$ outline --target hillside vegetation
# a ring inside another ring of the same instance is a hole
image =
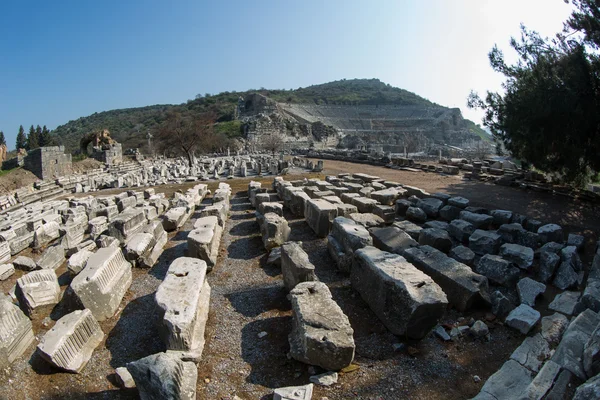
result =
[[[231,138],[240,137],[242,124],[234,119],[235,111],[239,98],[257,92],[279,102],[298,103],[361,105],[376,104],[413,105],[429,107],[442,107],[411,92],[385,84],[377,79],[353,79],[336,81],[292,90],[271,90],[263,89],[240,92],[225,92],[215,95],[199,95],[194,99],[178,105],[156,105],[136,108],[120,109],[96,113],[67,123],[58,127],[52,132],[57,142],[65,145],[68,151],[76,151],[79,147],[79,140],[85,134],[102,129],[108,129],[116,140],[122,143],[124,149],[136,147],[144,149],[147,142],[147,133],[155,133],[166,118],[168,111],[173,111],[186,115],[200,114],[206,112],[214,113],[216,120],[215,131]],[[473,123],[473,131],[482,137],[487,137],[486,133]]]

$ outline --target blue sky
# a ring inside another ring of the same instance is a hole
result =
[[[9,147],[13,149],[18,126],[47,125],[50,129],[82,116],[111,109],[169,103],[182,103],[198,94],[258,88],[291,89],[346,78],[378,78],[391,85],[409,90],[442,105],[461,108],[466,117],[480,122],[481,113],[466,109],[466,98],[470,90],[499,89],[502,79],[489,68],[487,53],[495,43],[508,50],[509,36],[518,35],[520,22],[547,35],[557,32],[572,9],[561,0],[417,0],[239,1],[74,1],[7,1],[0,3],[0,130],[4,131]]]

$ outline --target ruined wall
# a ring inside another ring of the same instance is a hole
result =
[[[71,154],[65,154],[65,150],[64,146],[53,146],[51,147],[42,147],[29,151],[24,160],[24,168],[30,171],[42,180],[53,179],[58,177],[72,174],[72,163]]]
[[[116,143],[111,144],[109,148],[103,148],[99,150],[93,147],[91,157],[101,162],[103,162],[109,165],[120,164],[123,160],[122,144],[114,142]]]

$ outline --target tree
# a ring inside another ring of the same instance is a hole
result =
[[[40,147],[46,146],[50,146],[54,144],[54,141],[46,125],[44,125],[41,131],[41,133],[39,137],[39,141]]]
[[[162,147],[163,151],[182,154],[187,157],[190,167],[193,165],[195,151],[200,148],[204,138],[212,134],[215,117],[213,113],[207,113],[196,115],[183,116],[182,114],[174,112],[169,112],[166,119],[159,129],[157,137],[158,141]]]
[[[273,156],[278,152],[284,148],[285,141],[283,135],[276,133],[272,133],[270,134],[264,134],[260,136],[259,143],[260,146],[264,151],[271,152]]]
[[[23,126],[21,124],[16,138],[16,150],[22,149],[26,149],[27,145],[27,141]]]
[[[38,135],[33,125],[31,125],[28,136],[27,137],[26,149],[28,150],[32,150],[39,147]]]
[[[6,142],[5,137],[3,131],[0,131],[0,146],[5,145],[6,145]]]
[[[575,10],[565,24],[562,32],[552,39],[543,38],[537,33],[522,26],[520,39],[512,38],[510,44],[520,57],[516,65],[507,65],[503,53],[495,46],[489,54],[490,64],[494,70],[503,74],[507,80],[503,83],[504,94],[488,92],[483,100],[473,91],[468,100],[469,107],[484,109],[484,125],[490,129],[497,144],[501,144],[515,157],[525,162],[533,164],[537,169],[551,173],[561,180],[579,185],[584,184],[590,175],[600,171],[600,58],[598,54],[600,47],[600,9],[596,0],[574,0]]]

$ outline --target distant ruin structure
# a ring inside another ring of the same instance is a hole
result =
[[[4,143],[3,145],[0,145],[0,162],[6,161],[7,159],[7,151],[8,153],[7,147]]]
[[[80,149],[82,154],[87,154],[98,161],[103,162],[109,165],[117,164],[123,162],[123,153],[121,144],[111,138],[109,130],[105,129],[104,130],[90,133],[82,138],[80,142]],[[90,144],[92,144],[92,149],[90,154],[87,149]]]
[[[48,147],[42,147],[30,150],[24,158],[24,162],[23,167],[33,173],[39,178],[43,180],[52,179],[72,174],[72,159],[71,154],[65,154],[65,150],[64,146],[52,146]]]

